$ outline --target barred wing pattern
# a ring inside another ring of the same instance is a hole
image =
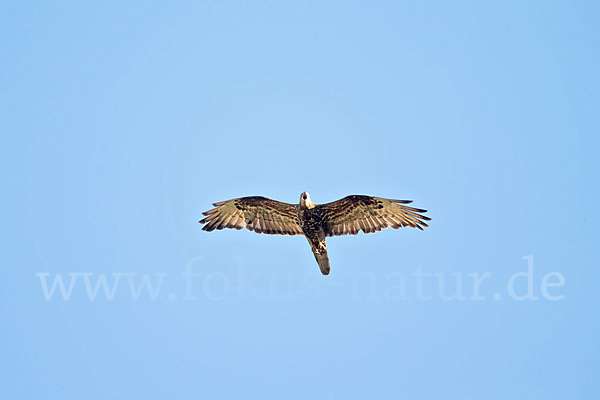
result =
[[[426,212],[426,210],[409,207],[405,205],[413,202],[406,200],[394,200],[376,197],[360,195],[351,195],[337,201],[316,206],[313,210],[313,215],[318,216],[326,236],[336,236],[349,234],[356,235],[361,230],[365,233],[372,233],[388,227],[396,229],[407,226],[423,230],[430,218],[420,214]]]
[[[220,230],[224,228],[234,228],[239,230],[245,227],[249,230],[258,233],[286,235],[299,235],[303,234],[301,227],[298,223],[297,216],[296,205],[281,202],[260,196],[251,196],[221,202],[213,203],[216,208],[202,213],[207,217],[198,222],[206,224],[202,229],[206,231]]]

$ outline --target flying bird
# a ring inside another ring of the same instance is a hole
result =
[[[423,214],[426,210],[405,206],[413,201],[405,200],[395,200],[364,195],[351,195],[330,203],[316,204],[312,202],[308,193],[304,192],[300,195],[299,204],[290,204],[259,196],[245,197],[214,203],[215,208],[202,214],[206,217],[198,222],[204,225],[202,229],[206,231],[220,230],[224,228],[233,228],[239,230],[245,227],[249,230],[258,233],[281,235],[303,235],[307,238],[323,276],[330,274],[330,266],[325,239],[327,237],[351,234],[356,235],[361,229],[365,234],[376,232],[388,227],[396,229],[403,227],[412,227],[422,230],[431,219]]]

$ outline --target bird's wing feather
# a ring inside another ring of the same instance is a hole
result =
[[[245,227],[249,230],[259,233],[287,235],[296,235],[303,234],[302,230],[298,223],[297,218],[296,206],[291,204],[281,202],[258,196],[253,196],[234,199],[213,204],[216,208],[203,213],[206,217],[198,222],[206,225],[202,229],[206,231],[220,230],[224,228],[230,228],[241,229]]]
[[[409,207],[404,205],[413,202],[405,200],[394,200],[376,197],[360,195],[351,195],[334,202],[315,206],[313,213],[318,214],[326,236],[334,236],[350,234],[357,234],[361,230],[365,233],[372,233],[388,227],[396,229],[407,226],[422,229],[428,226],[425,221],[430,221],[429,217],[422,215],[426,210]]]

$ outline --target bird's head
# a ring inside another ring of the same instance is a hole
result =
[[[311,200],[309,195],[307,192],[303,192],[300,196],[300,206],[308,208],[311,208],[315,206],[315,205]]]

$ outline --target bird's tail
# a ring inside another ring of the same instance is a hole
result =
[[[330,272],[330,265],[327,252],[325,249],[322,249],[318,251],[313,250],[313,253],[318,264],[323,275],[328,275]]]

